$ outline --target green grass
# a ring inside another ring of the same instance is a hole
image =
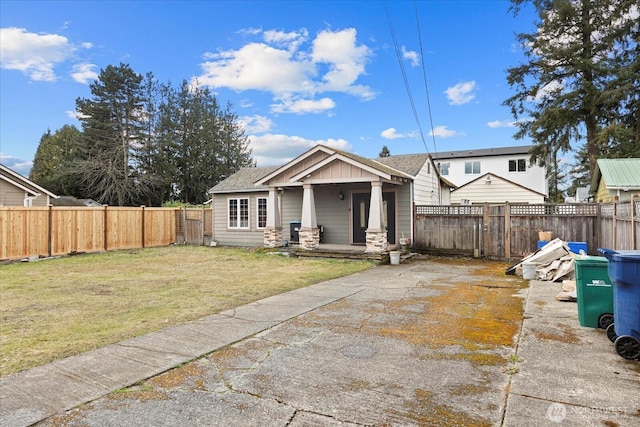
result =
[[[328,259],[290,258],[259,250],[182,246],[99,253],[25,263],[0,265],[0,377],[66,357],[170,326],[193,320],[267,297],[333,278],[347,275],[372,267],[371,262]]]

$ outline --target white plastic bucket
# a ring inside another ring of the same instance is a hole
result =
[[[536,276],[536,272],[537,264],[533,262],[525,262],[522,264],[523,270],[523,278],[527,280],[534,280]]]
[[[400,263],[400,254],[402,254],[398,251],[390,251],[390,263],[393,265],[399,265]]]

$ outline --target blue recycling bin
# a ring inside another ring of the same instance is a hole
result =
[[[627,359],[640,359],[640,251],[619,251],[599,248],[599,252],[608,259],[608,275],[613,283],[614,315],[613,329],[615,333],[614,346],[619,355]]]

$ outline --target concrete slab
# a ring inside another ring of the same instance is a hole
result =
[[[578,326],[576,304],[554,301],[560,285],[534,281],[524,290],[522,279],[494,274],[487,264],[476,260],[441,260],[428,258],[391,266],[381,266],[349,277],[337,279],[250,304],[191,323],[110,346],[0,380],[0,426],[43,426],[190,425],[343,426],[366,425],[597,425],[638,426],[640,419],[640,364],[618,357],[602,331]],[[505,306],[523,308],[514,322]]]

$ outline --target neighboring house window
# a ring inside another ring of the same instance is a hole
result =
[[[478,161],[473,161],[471,162],[465,162],[465,174],[479,174],[481,173],[480,162]]]
[[[257,228],[265,228],[267,221],[267,197],[257,197]]]
[[[450,163],[441,163],[439,164],[440,170],[440,174],[444,176],[449,175],[449,173]]]
[[[249,198],[239,198],[237,199],[228,199],[228,224],[229,228],[249,228]]]
[[[509,160],[509,172],[526,172],[526,159],[518,159],[516,160]]]

